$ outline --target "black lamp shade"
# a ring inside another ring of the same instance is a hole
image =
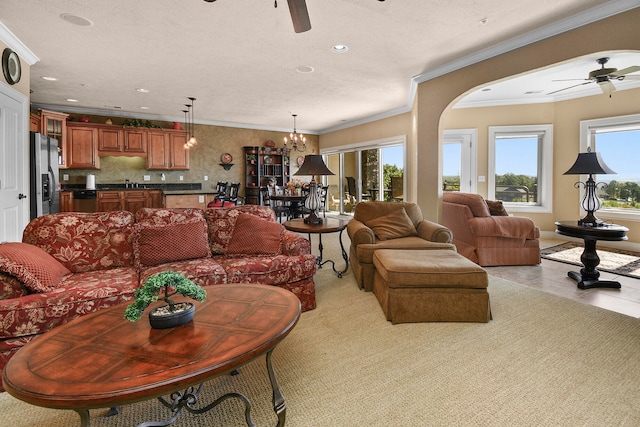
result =
[[[578,157],[572,167],[563,174],[567,175],[572,174],[574,175],[587,174],[614,174],[616,173],[605,164],[601,157],[600,153],[593,152],[589,151],[585,153],[579,153]]]
[[[323,160],[321,155],[306,155],[304,161],[302,165],[294,175],[306,175],[310,176],[317,175],[335,175],[332,171],[328,169]]]

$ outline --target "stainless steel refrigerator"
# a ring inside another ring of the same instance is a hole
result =
[[[43,134],[31,132],[30,137],[30,218],[32,219],[42,215],[59,212],[58,163],[58,141]]]

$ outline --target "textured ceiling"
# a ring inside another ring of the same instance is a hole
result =
[[[312,29],[306,33],[294,33],[286,0],[280,0],[276,9],[273,0],[221,0],[211,3],[200,0],[91,0],[3,0],[0,22],[40,60],[31,66],[32,103],[72,111],[86,111],[100,114],[184,120],[183,108],[189,96],[195,97],[195,121],[205,123],[283,130],[292,128],[291,114],[298,114],[298,130],[317,133],[409,107],[412,79],[470,55],[557,22],[585,14],[607,16],[610,11],[638,6],[633,1],[573,0],[369,0],[307,0]],[[66,13],[82,16],[94,23],[89,26],[73,25],[59,17]],[[336,54],[330,50],[335,43],[349,45],[348,53]],[[296,72],[298,66],[314,67],[312,73]],[[44,76],[57,77],[57,82],[43,81]],[[136,92],[136,88],[149,89],[149,93]],[[68,103],[67,98],[78,99],[78,103]],[[599,67],[594,63],[586,71]]]

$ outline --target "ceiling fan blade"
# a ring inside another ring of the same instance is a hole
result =
[[[586,81],[586,82],[571,86],[548,93],[546,94],[549,95],[554,94],[562,91],[570,89],[576,87],[591,83],[592,81],[590,80],[588,81]]]
[[[624,69],[615,71],[616,72],[611,73],[612,76],[620,76],[632,73],[638,71],[640,71],[640,66],[632,66]]]
[[[305,32],[311,29],[310,20],[305,0],[288,0],[288,4],[293,24],[294,30],[297,33]]]

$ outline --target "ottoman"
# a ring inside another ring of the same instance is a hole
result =
[[[488,322],[491,318],[488,288],[488,276],[484,269],[456,252],[449,250],[406,250],[382,249],[374,251],[373,262],[375,268],[373,290],[387,319],[393,324],[412,322]]]

